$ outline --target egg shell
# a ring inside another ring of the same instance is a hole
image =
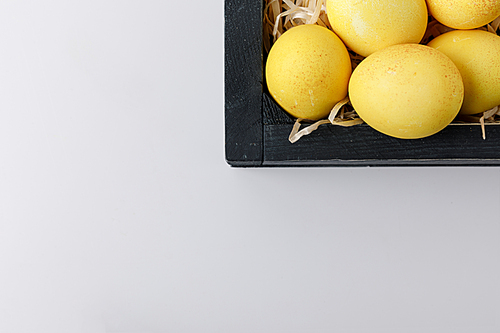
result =
[[[365,57],[374,52],[395,44],[410,43],[419,43],[425,34],[428,21],[428,14],[425,0],[361,0],[357,1],[347,0],[327,0],[327,15],[333,30],[344,42],[353,51]]]
[[[428,45],[442,52],[450,58],[455,64],[459,70],[462,76],[465,89],[465,93],[463,105],[460,111],[461,114],[475,114],[486,111],[500,104],[500,36],[494,34],[483,30],[454,30],[441,35],[431,41]]]
[[[427,0],[428,9],[431,15],[439,22],[449,27],[457,29],[474,29],[480,27],[489,23],[500,15],[500,1],[496,0]]]
[[[401,44],[388,47],[371,55],[363,60],[354,70],[349,85],[349,97],[354,108],[360,117],[370,126],[383,133],[397,138],[408,139],[413,139],[425,137],[435,134],[447,126],[458,114],[464,95],[464,89],[460,73],[451,60],[442,53],[428,46],[417,44]]]
[[[267,86],[270,94],[280,106],[294,117],[315,120],[326,118],[335,104],[347,96],[347,88],[349,79],[352,72],[351,61],[347,49],[340,39],[329,29],[316,25],[300,25],[287,30],[274,44],[269,53],[265,68]]]

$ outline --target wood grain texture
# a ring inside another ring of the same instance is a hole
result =
[[[289,124],[294,124],[295,120],[278,105],[267,92],[263,94],[262,102],[263,100],[262,110],[263,108],[263,123],[266,125]]]
[[[494,125],[487,126],[488,140],[482,140],[481,130],[478,125],[451,125],[435,135],[421,139],[406,140],[393,138],[380,133],[365,124],[347,128],[328,124],[320,126],[318,130],[292,144],[288,140],[292,125],[266,125],[264,133],[264,166],[397,166],[421,166],[426,165],[433,166],[460,165],[464,166],[483,165],[500,165],[500,126]]]
[[[225,0],[225,21],[225,143],[226,161],[233,166],[257,166],[262,164],[262,125],[262,83],[263,79],[262,68],[262,1],[249,1]]]

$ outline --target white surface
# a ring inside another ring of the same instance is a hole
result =
[[[455,332],[500,332],[500,265],[499,168],[230,169],[224,161],[223,118],[223,2],[200,1],[175,3],[163,1],[1,1],[0,10],[0,332],[99,332]]]

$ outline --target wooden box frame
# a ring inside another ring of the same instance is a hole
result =
[[[393,138],[377,132],[365,124],[345,128],[340,126],[322,125],[314,132],[293,144],[287,140],[294,122],[272,99],[266,91],[263,69],[264,65],[262,24],[263,0],[225,0],[224,16],[225,23],[225,151],[227,163],[233,167],[357,166],[500,166],[500,126],[486,125],[486,140],[482,140],[481,127],[477,124],[452,124],[437,134],[423,139],[407,140]]]

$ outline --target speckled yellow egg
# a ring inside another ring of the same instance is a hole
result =
[[[267,87],[274,100],[286,111],[296,118],[315,120],[327,117],[334,105],[347,96],[348,81],[352,71],[350,58],[347,49],[340,39],[329,29],[316,25],[301,25],[292,28],[285,32],[274,44],[269,52],[265,70]]]
[[[457,29],[474,29],[480,27],[489,23],[500,15],[500,1],[496,0],[427,0],[428,9],[431,15],[439,22],[449,27]]]
[[[454,30],[439,36],[430,42],[428,45],[446,54],[455,64],[459,70],[463,79],[465,90],[464,102],[460,112],[462,114],[474,114],[486,111],[500,104],[500,36],[494,34],[486,31],[478,30]]]
[[[327,0],[327,15],[333,30],[344,42],[348,48],[361,55],[365,56],[391,45],[406,43],[419,43],[425,34],[428,21],[428,14],[425,0],[361,0],[357,1],[349,0]]]
[[[458,114],[463,100],[464,89],[460,73],[452,61],[442,53],[428,46],[417,44],[401,44],[388,47],[371,55],[363,60],[354,70],[350,80],[349,89],[349,96],[354,109],[365,122],[376,130],[393,137],[405,139],[413,139],[426,137],[434,134],[446,127]]]

